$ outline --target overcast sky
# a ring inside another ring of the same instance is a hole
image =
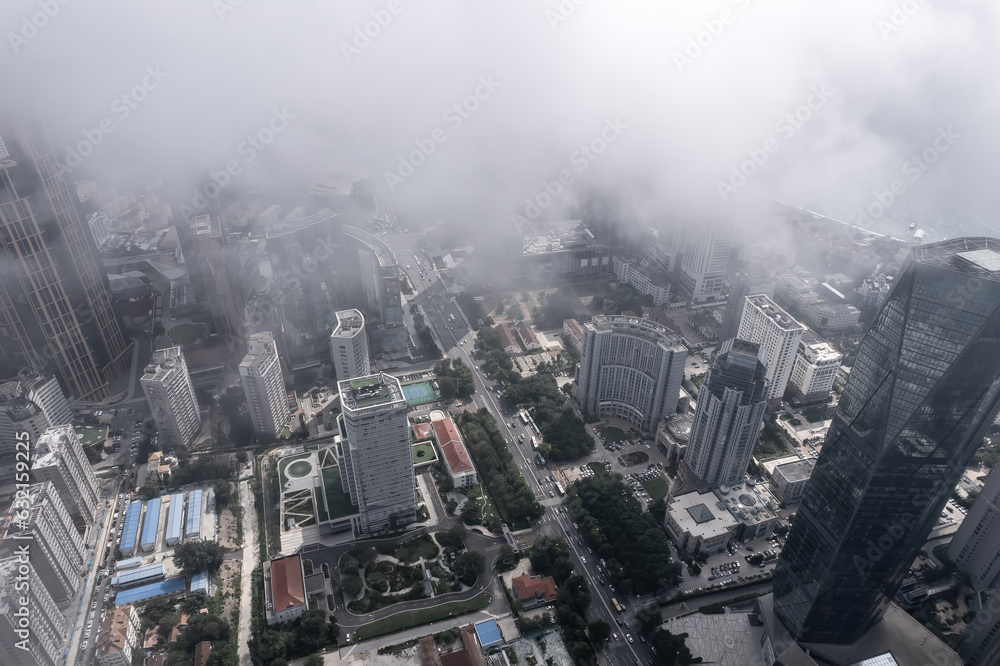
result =
[[[507,221],[565,170],[566,188],[542,215],[558,219],[593,185],[625,193],[630,214],[642,226],[704,218],[723,219],[744,227],[766,224],[758,203],[770,196],[850,218],[900,181],[887,215],[923,209],[980,217],[990,234],[990,214],[997,205],[999,5],[987,2],[806,1],[474,0],[349,1],[173,0],[169,2],[6,0],[0,8],[5,43],[0,48],[0,114],[41,118],[64,159],[68,147],[99,140],[71,177],[94,177],[127,188],[162,178],[192,187],[232,160],[241,167],[233,182],[265,181],[295,190],[333,170],[390,181],[397,208],[429,217],[451,213],[486,229]],[[429,140],[436,148],[409,174],[399,161]],[[273,140],[258,152],[243,141],[271,125]],[[903,164],[924,151],[935,163]],[[604,153],[575,153],[584,144]]]

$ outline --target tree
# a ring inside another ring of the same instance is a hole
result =
[[[313,654],[306,658],[303,666],[324,666],[324,661],[323,657],[319,654]]]
[[[206,570],[213,575],[218,572],[224,560],[225,550],[219,543],[212,541],[189,541],[177,545],[174,550],[174,561],[185,576],[191,576]]]
[[[480,573],[484,571],[485,567],[485,559],[482,554],[475,552],[465,552],[457,557],[453,566],[453,570],[461,582],[468,586],[472,586],[476,581]]]
[[[694,657],[684,642],[684,635],[675,635],[662,628],[658,628],[653,634],[650,640],[652,648],[660,658],[661,663],[674,664],[681,666],[687,666],[694,663]]]
[[[351,597],[356,597],[361,591],[363,587],[363,583],[360,577],[355,575],[347,575],[342,578],[342,588],[345,594]]]
[[[441,396],[445,400],[450,400],[454,399],[457,393],[457,387],[455,379],[451,377],[440,377],[438,380],[438,386]]]
[[[610,637],[612,630],[609,624],[601,620],[596,621],[588,624],[588,630],[592,643],[597,647],[601,649]]]
[[[248,455],[246,451],[238,451],[236,454],[236,460],[241,464],[246,464],[248,459]]]

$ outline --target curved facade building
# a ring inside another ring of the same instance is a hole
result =
[[[337,311],[336,315],[337,324],[330,336],[330,342],[331,360],[336,370],[338,380],[343,380],[370,375],[370,363],[367,337],[364,318],[361,312],[355,309]]]
[[[623,419],[648,432],[654,431],[658,421],[676,411],[687,351],[679,335],[652,321],[625,315],[598,315],[583,326],[585,335],[578,379],[578,394],[585,413],[593,415]]]

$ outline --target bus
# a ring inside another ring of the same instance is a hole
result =
[[[614,608],[615,608],[616,612],[620,613],[624,613],[624,609],[615,598],[611,599]]]
[[[538,449],[536,437],[532,436],[530,439],[530,443],[533,449]]]
[[[555,486],[557,491],[560,496],[562,496],[566,493],[561,483],[556,483]]]
[[[523,409],[519,411],[519,417],[523,424],[526,426],[528,425],[528,418],[526,414]]]

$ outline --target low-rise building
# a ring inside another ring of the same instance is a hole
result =
[[[795,403],[808,404],[827,400],[832,390],[843,355],[827,342],[812,332],[805,330],[800,341],[786,389]]]
[[[554,581],[551,577],[535,577],[525,574],[511,579],[514,594],[525,610],[552,603],[557,597],[557,590]]]
[[[520,322],[517,327],[518,334],[525,348],[530,351],[540,349],[541,345],[535,332],[524,322]]]
[[[194,659],[194,666],[207,666],[208,661],[212,650],[212,644],[208,641],[201,641],[196,645]]]
[[[99,666],[131,666],[133,649],[137,647],[141,637],[139,611],[130,604],[117,606],[108,615],[102,624],[97,642],[96,656]]]
[[[478,484],[478,479],[476,470],[459,431],[451,418],[444,418],[432,422],[434,437],[442,454],[442,458],[446,464],[446,468],[456,488],[463,488]]]
[[[693,491],[669,499],[664,521],[665,527],[679,549],[691,554],[698,553],[706,554],[721,551],[730,540],[740,524],[725,507],[712,491]]]
[[[671,290],[671,285],[665,273],[649,265],[645,265],[634,258],[618,255],[613,258],[613,266],[616,277],[621,281],[633,285],[640,293],[653,296],[653,306],[658,307],[669,302]]]
[[[787,505],[800,501],[815,465],[815,459],[807,458],[807,459],[786,463],[775,467],[771,475],[773,492],[777,498]]]
[[[520,351],[520,348],[512,333],[506,324],[500,324],[496,326],[495,330],[498,336],[501,348],[508,354],[511,355]]]
[[[860,317],[860,311],[852,305],[836,303],[820,302],[809,305],[802,310],[805,320],[820,330],[829,331],[842,331],[856,327]]]
[[[584,330],[578,320],[574,319],[566,319],[563,323],[563,337],[568,347],[574,350],[579,355],[581,355],[585,336]]]
[[[270,561],[264,568],[265,614],[269,625],[292,621],[304,614],[307,609],[304,574],[301,559],[298,554]]]

